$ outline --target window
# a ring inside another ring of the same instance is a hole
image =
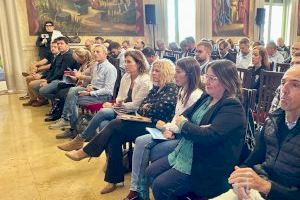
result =
[[[265,17],[264,34],[264,42],[267,43],[267,42],[272,40],[276,42],[277,38],[282,37],[285,35],[285,30],[284,26],[285,18],[285,4],[284,0],[266,0],[264,8],[266,9]]]
[[[184,0],[186,1],[178,0],[168,0],[168,42],[174,42],[174,41],[178,43],[188,36],[191,36],[195,38],[196,33],[195,26],[195,6],[196,0]]]

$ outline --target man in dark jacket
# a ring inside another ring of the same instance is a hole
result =
[[[37,88],[35,92],[48,99],[52,99],[54,98],[57,91],[57,86],[58,84],[62,79],[65,71],[69,69],[71,70],[78,69],[78,64],[72,55],[72,51],[69,49],[68,40],[66,37],[59,37],[54,40],[57,42],[58,48],[60,52],[52,63],[50,69],[45,78],[45,81],[40,84],[40,88]],[[45,105],[48,101],[44,99],[36,102],[31,105],[35,107]]]
[[[249,199],[291,200],[300,199],[300,122],[299,118],[300,114],[300,69],[293,67],[288,70],[284,75],[282,79],[282,85],[280,101],[281,101],[281,108],[271,113],[264,126],[258,138],[256,146],[249,158],[245,161],[245,165],[241,167],[235,167],[235,170],[229,178],[229,182],[233,187],[239,199]],[[225,198],[226,193],[219,197],[219,199]],[[233,194],[231,189],[226,195]]]

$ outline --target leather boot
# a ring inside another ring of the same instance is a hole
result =
[[[101,194],[105,194],[113,192],[116,188],[116,184],[108,183],[100,192]]]
[[[91,158],[91,157],[82,150],[84,149],[80,149],[76,151],[77,150],[75,150],[65,153],[65,155],[69,158],[74,161],[79,161],[86,158],[90,157],[89,162]]]
[[[78,135],[73,139],[73,140],[67,143],[60,145],[56,146],[60,149],[64,151],[67,151],[78,150],[82,148],[85,140]]]

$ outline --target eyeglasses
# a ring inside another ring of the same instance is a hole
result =
[[[52,27],[54,25],[50,24],[46,24],[45,27]]]
[[[214,82],[218,80],[218,77],[206,74],[204,74],[204,81],[207,82]]]

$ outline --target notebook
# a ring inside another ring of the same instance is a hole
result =
[[[151,135],[153,139],[160,140],[167,140],[169,139],[165,138],[163,134],[159,129],[155,128],[146,127],[146,129]]]
[[[143,122],[151,123],[151,119],[146,117],[139,116],[126,114],[121,114],[116,117],[119,119],[130,121]]]

